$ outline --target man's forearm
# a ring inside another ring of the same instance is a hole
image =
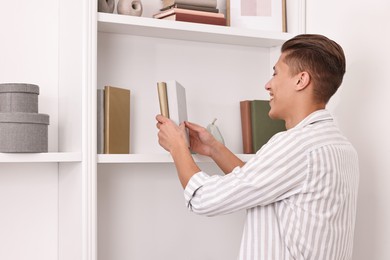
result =
[[[244,165],[244,162],[241,160],[225,146],[223,144],[219,143],[214,147],[212,152],[211,157],[225,174],[232,172],[235,167]]]
[[[183,145],[179,145],[171,151],[171,155],[174,161],[177,171],[179,179],[184,189],[186,187],[191,177],[197,173],[201,171],[193,159],[190,151],[187,146]],[[232,172],[235,167],[244,165],[244,162],[222,144],[217,144],[213,149],[211,157],[222,171],[226,174]]]
[[[187,186],[188,182],[192,176],[200,171],[200,168],[196,165],[195,161],[194,161],[189,149],[185,146],[178,146],[173,150],[171,151],[171,155],[174,161],[180,181],[184,189]]]

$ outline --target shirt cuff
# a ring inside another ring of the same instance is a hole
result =
[[[190,204],[192,199],[196,193],[198,189],[202,187],[205,182],[211,177],[205,173],[201,171],[191,177],[185,188],[184,193],[185,200],[186,202],[186,206],[189,208],[191,208]]]

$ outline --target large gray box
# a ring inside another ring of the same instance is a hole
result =
[[[48,152],[48,135],[49,115],[33,113],[0,113],[0,152],[10,152],[14,153],[33,152]]]
[[[4,83],[0,85],[0,113],[26,112],[27,113],[38,113],[38,103],[39,87],[33,84],[17,83]]]

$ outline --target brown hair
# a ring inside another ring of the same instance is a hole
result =
[[[309,73],[314,83],[314,98],[318,101],[327,103],[331,97],[337,90],[341,84],[345,73],[346,62],[343,50],[339,44],[322,35],[310,34],[303,34],[294,37],[283,44],[281,49],[282,53],[286,53],[284,61],[290,68],[291,71],[294,75],[300,72],[305,71]]]

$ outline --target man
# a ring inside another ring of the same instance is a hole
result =
[[[274,67],[273,78],[264,86],[270,95],[270,118],[285,120],[287,131],[276,134],[260,149],[252,159],[245,164],[223,145],[215,140],[203,127],[187,122],[178,127],[168,119],[160,115],[156,116],[160,145],[171,153],[187,200],[189,209],[198,214],[211,215],[227,214],[242,209],[248,210],[239,256],[241,260],[307,259],[323,260],[351,259],[352,254],[359,172],[357,154],[353,147],[337,128],[331,115],[325,108],[329,100],[341,84],[345,71],[345,58],[342,48],[335,42],[321,35],[306,35],[297,36],[285,42],[281,49],[281,55]],[[210,176],[200,170],[193,160],[186,143],[185,126],[190,130],[190,148],[197,153],[210,156],[226,174]]]

